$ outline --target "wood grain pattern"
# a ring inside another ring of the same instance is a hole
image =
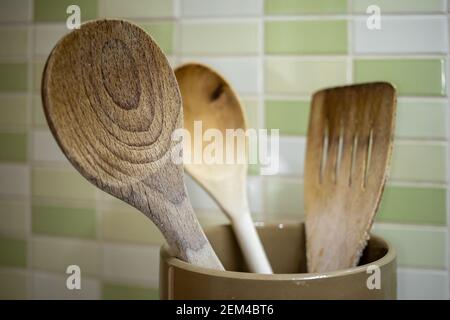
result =
[[[389,83],[372,83],[327,89],[317,92],[313,97],[309,123],[305,169],[305,202],[308,272],[326,272],[356,266],[369,237],[369,231],[379,204],[387,176],[393,141],[396,103],[395,89]]]
[[[52,132],[65,155],[82,175],[99,188],[137,208],[152,220],[165,236],[175,255],[188,262],[207,267],[222,269],[222,265],[213,251],[194,214],[185,189],[182,166],[172,163],[171,154],[176,145],[171,138],[172,131],[181,127],[183,115],[179,90],[174,74],[161,50],[143,30],[128,22],[117,20],[98,20],[86,24],[62,38],[57,44],[47,60],[42,82],[42,99],[47,120]]]
[[[272,273],[271,267],[252,220],[248,203],[246,178],[247,174],[247,163],[246,148],[238,149],[236,143],[232,150],[227,149],[225,139],[227,130],[240,130],[245,134],[247,127],[243,108],[235,92],[222,76],[207,66],[195,63],[190,63],[179,67],[174,71],[179,85],[183,101],[184,117],[184,126],[191,134],[191,141],[194,134],[194,121],[201,122],[203,131],[210,129],[218,130],[223,138],[223,148],[222,153],[224,158],[220,159],[223,163],[212,164],[208,163],[185,163],[185,169],[211,196],[230,220],[234,231],[250,271],[258,273]],[[197,152],[192,141],[183,148],[190,158]],[[235,153],[234,159],[235,163],[225,164],[225,156],[231,151]],[[199,152],[203,152],[212,141],[203,141]],[[238,154],[242,156],[243,162],[238,162]],[[243,140],[245,146],[247,141]]]

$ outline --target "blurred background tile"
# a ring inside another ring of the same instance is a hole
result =
[[[67,12],[67,8],[71,5],[76,5],[80,7],[81,17],[82,22],[94,19],[98,17],[98,0],[34,0],[34,22],[65,22],[68,16]]]
[[[347,83],[346,71],[347,67],[345,60],[330,59],[324,60],[302,60],[292,57],[271,57],[266,59],[264,67],[265,77],[265,89],[268,93],[291,94],[299,94],[310,95],[315,91],[325,87],[340,85]]]
[[[158,299],[159,295],[158,289],[154,288],[148,288],[136,285],[134,286],[128,284],[124,284],[108,282],[104,282],[102,285],[102,298],[106,300],[151,300]]]
[[[2,0],[2,10],[0,10],[0,22],[25,22],[30,21],[32,16],[31,12],[32,8],[32,0]]]
[[[417,18],[409,17],[398,17],[394,18],[390,17],[383,17],[382,26],[380,30],[371,30],[367,28],[366,22],[366,18],[360,18],[355,20],[354,25],[354,51],[358,54],[364,54],[383,53],[387,54],[404,53],[446,53],[448,49],[446,17],[421,17]]]
[[[347,0],[265,0],[265,13],[268,14],[326,14],[337,13],[335,14],[344,13],[347,11]]]
[[[294,21],[281,21],[269,21],[265,22],[265,52],[268,54],[343,54],[347,53],[347,22],[343,20]]]
[[[18,267],[25,268],[27,265],[27,244],[26,240],[11,238],[6,238],[0,237],[0,267]]]
[[[174,7],[173,0],[128,0],[125,6],[121,0],[99,0],[100,10],[100,17],[105,17],[137,18],[149,18],[170,17],[174,15]]]
[[[258,28],[258,24],[255,22],[238,23],[234,22],[230,23],[191,22],[186,22],[181,25],[182,32],[180,36],[181,40],[180,50],[182,55],[225,55],[229,54],[238,55],[242,55],[257,54],[259,45]]]
[[[397,90],[400,96],[445,96],[447,91],[446,82],[446,64],[443,58],[441,59],[356,59],[354,63],[354,76],[356,82],[385,81],[393,83]]]
[[[229,0],[225,1],[219,0],[183,0],[181,3],[181,12],[184,17],[223,17],[246,16],[256,16],[261,14],[263,1],[259,0],[248,0],[244,1],[238,0]]]
[[[0,40],[3,45],[0,48],[0,58],[26,57],[28,53],[28,31],[27,27],[0,27]]]
[[[382,12],[391,13],[432,13],[445,12],[445,0],[429,0],[425,1],[419,0],[398,0],[394,1],[388,0],[359,0],[355,1],[352,1],[353,9],[354,12],[366,12],[366,10],[370,5],[374,5],[379,6]]]
[[[0,92],[7,92],[26,91],[28,87],[27,82],[27,76],[28,68],[27,63],[4,63],[0,62],[0,75],[1,73],[0,82]]]

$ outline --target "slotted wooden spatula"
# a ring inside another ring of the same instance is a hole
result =
[[[308,272],[327,272],[356,266],[369,237],[369,232],[380,201],[388,171],[393,141],[396,104],[395,90],[390,84],[379,82],[326,89],[315,93],[313,97],[309,123],[305,169],[305,206]]]

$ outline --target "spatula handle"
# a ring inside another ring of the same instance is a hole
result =
[[[272,274],[273,272],[264,250],[263,246],[257,232],[249,212],[232,218],[232,226],[238,242],[250,271],[252,272],[264,274]]]

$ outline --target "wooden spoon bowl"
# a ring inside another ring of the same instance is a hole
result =
[[[180,145],[171,139],[172,133],[182,125],[182,106],[177,82],[165,56],[145,31],[130,23],[118,20],[99,20],[84,24],[81,28],[63,37],[57,44],[47,60],[42,81],[42,96],[45,114],[51,130],[62,150],[69,160],[82,175],[99,188],[139,209],[155,223],[165,236],[175,255],[188,262],[219,269],[223,268],[202,231],[190,205],[183,180],[183,167],[174,163],[172,156],[181,150]]]
[[[247,187],[246,183],[247,171],[247,138],[245,134],[247,127],[243,108],[236,94],[223,77],[209,67],[195,63],[190,63],[177,68],[175,72],[180,88],[183,100],[184,118],[184,127],[191,135],[191,141],[186,144],[184,149],[188,160],[185,164],[186,170],[212,197],[231,221],[236,236],[250,271],[260,273],[272,273],[270,265],[258,236],[250,214],[247,197]],[[213,139],[204,139],[200,136],[196,136],[196,124],[201,123],[202,134],[207,135],[207,129],[214,130],[220,134],[222,145],[219,149],[220,156],[213,152],[215,163],[211,163],[205,160],[202,155],[208,155],[207,151],[208,145],[213,144]],[[227,136],[227,131],[235,133],[241,137],[235,139]],[[234,144],[231,148],[227,143],[234,139]],[[198,149],[195,140],[201,140]],[[196,161],[195,156],[201,156],[200,161]]]

